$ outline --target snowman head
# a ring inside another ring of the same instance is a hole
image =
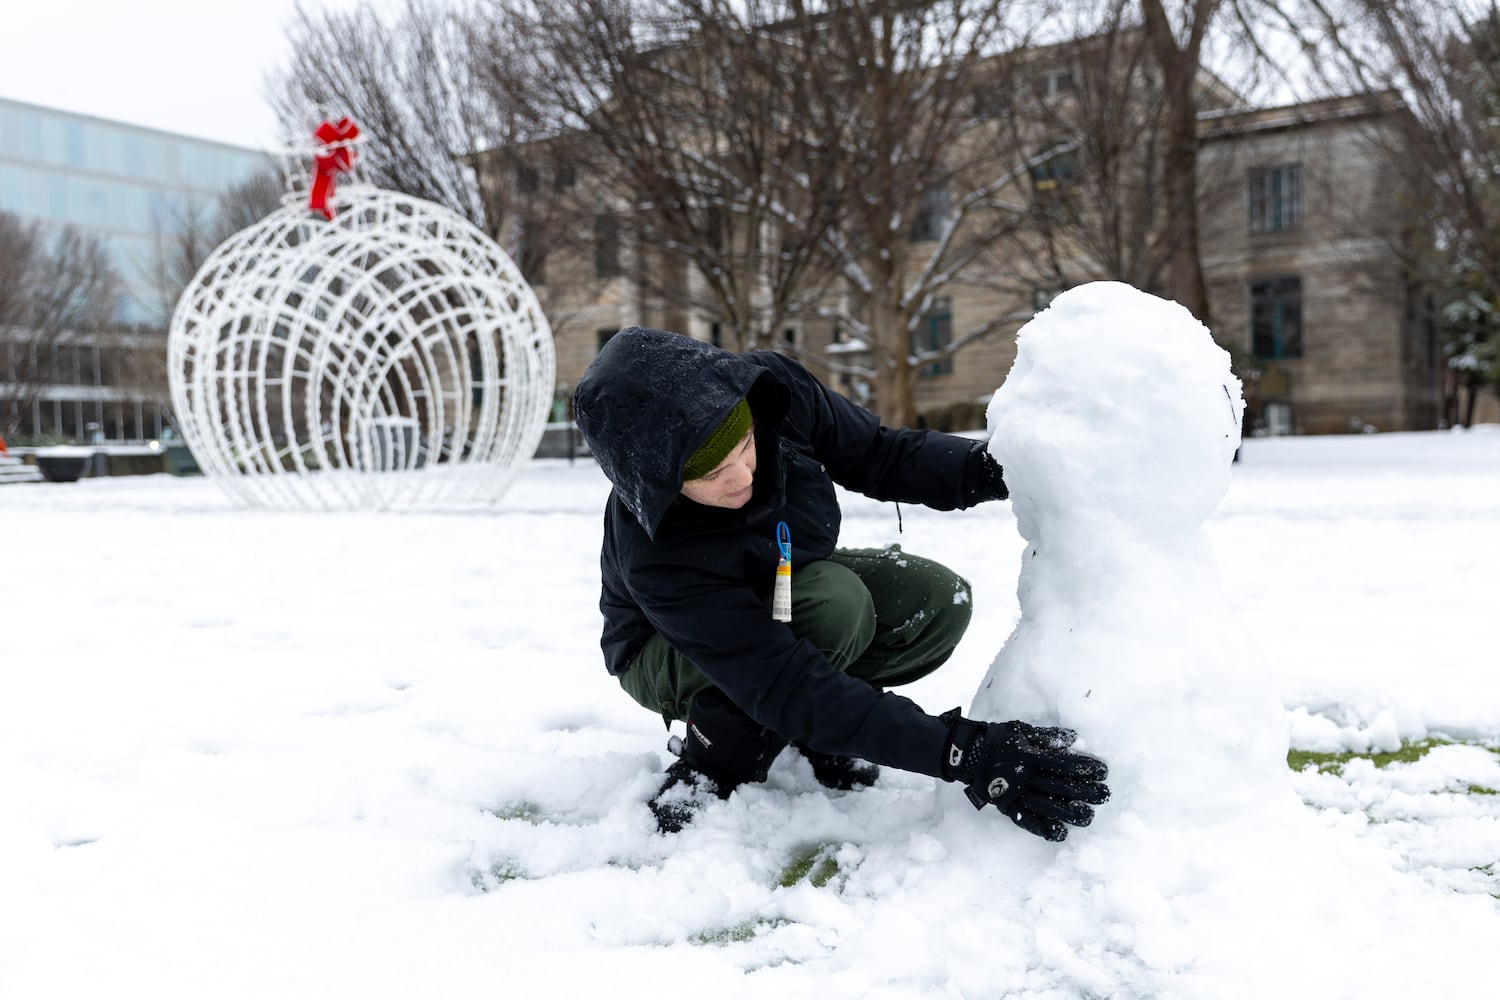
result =
[[[1016,362],[988,408],[992,452],[1005,470],[1017,516],[1024,523],[1076,516],[1106,516],[1148,533],[1196,529],[1224,496],[1234,453],[1239,445],[1243,398],[1228,355],[1186,308],[1117,282],[1095,282],[1067,291],[1019,331]]]

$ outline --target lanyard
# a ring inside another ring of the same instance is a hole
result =
[[[772,620],[784,622],[791,622],[791,547],[789,526],[784,521],[777,524],[777,543],[780,554],[776,574],[772,605]]]

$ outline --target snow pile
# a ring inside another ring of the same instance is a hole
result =
[[[1243,403],[1228,356],[1185,308],[1116,283],[1095,283],[1065,293],[1020,332],[1016,365],[990,405],[991,449],[1006,471],[1019,531],[1027,543],[1018,584],[1022,618],[974,700],[974,712],[985,718],[1018,717],[1073,726],[1111,765],[1117,812],[1145,811],[1153,821],[1189,821],[1264,806],[1265,799],[1290,795],[1284,715],[1259,652],[1222,593],[1202,523],[1227,491]]]
[[[971,581],[976,617],[950,663],[906,691],[932,712],[969,702],[1002,646],[1004,673],[1039,672],[1013,691],[1018,714],[1067,720],[1114,768],[1115,798],[1061,847],[1024,834],[992,809],[973,811],[956,786],[887,770],[872,790],[829,794],[795,752],[675,837],[660,837],[645,804],[666,762],[664,728],[605,675],[598,647],[598,553],[607,483],[592,463],[530,462],[498,511],[401,514],[243,511],[207,479],[154,476],[0,487],[0,755],[0,997],[355,998],[366,1000],[704,996],[833,1000],[1122,1000],[1263,997],[1327,1000],[1487,996],[1500,978],[1500,796],[1468,791],[1500,788],[1500,617],[1494,614],[1494,567],[1500,564],[1500,429],[1477,432],[1250,440],[1207,527],[1230,602],[1266,652],[1191,619],[1223,611],[1211,565],[1135,619],[1104,607],[1132,598],[1097,575],[1026,558],[1015,515],[1029,499],[945,513],[842,496],[846,546],[901,545],[952,567]],[[1167,592],[1150,567],[1206,557],[1198,526],[1153,533],[1118,518],[1071,549],[1087,570],[1111,564],[1154,595]],[[1377,767],[1366,760],[1290,775],[1302,809],[1260,760],[1277,726],[1261,713],[1266,667],[1284,697],[1294,746],[1333,753],[1432,741],[1420,761]],[[1033,624],[1048,575],[1087,577],[1092,608]],[[1220,733],[1228,661],[1240,655],[1251,700]],[[1056,664],[1016,659],[1017,581],[1025,568],[1026,627]],[[1105,660],[1069,656],[1063,617],[1119,651]],[[1059,483],[1025,517],[1063,516]],[[1177,607],[1166,641],[1140,634]],[[1206,756],[1201,800],[1186,779]],[[1144,322],[1119,309],[1118,335]]]
[[[1403,930],[1414,919],[1447,919],[1464,908],[1434,892],[1391,908],[1389,898],[1402,889],[1389,861],[1322,827],[1297,796],[1286,764],[1288,725],[1262,654],[1224,596],[1203,523],[1227,491],[1244,403],[1227,355],[1186,309],[1117,283],[1100,282],[1068,291],[1020,332],[1016,365],[989,407],[992,452],[1005,469],[1024,549],[1019,579],[1020,620],[992,665],[973,703],[974,716],[1068,725],[1111,766],[1112,801],[1099,808],[1095,827],[1074,836],[1021,896],[1034,925],[1037,955],[1060,989],[1111,996],[1262,996],[1283,993],[1288,961],[1295,964],[1308,994],[1319,984],[1331,996],[1357,995],[1364,989],[1439,995],[1429,966],[1417,977],[1410,970],[1432,959],[1430,941],[1414,948]],[[1323,964],[1321,934],[1352,922],[1385,944],[1356,970]],[[1459,935],[1453,946],[1452,989],[1466,981],[1465,963],[1480,940]]]

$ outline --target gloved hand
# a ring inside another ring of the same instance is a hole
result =
[[[1070,729],[1033,726],[1023,722],[987,723],[964,719],[956,708],[939,717],[950,725],[943,761],[943,777],[964,783],[966,795],[978,810],[991,802],[1024,830],[1056,843],[1067,839],[1067,824],[1080,827],[1089,825],[1094,815],[1090,804],[1101,804],[1109,798],[1109,788],[1103,783],[1109,770],[1101,759],[1068,750],[1077,737]]]
[[[1003,469],[989,452],[987,442],[979,441],[972,446],[966,465],[962,491],[964,508],[983,501],[1008,499],[1010,493],[1003,477]]]

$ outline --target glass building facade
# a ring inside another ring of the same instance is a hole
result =
[[[55,230],[68,225],[104,241],[123,283],[114,307],[115,335],[108,345],[90,343],[87,336],[75,341],[77,384],[48,386],[35,406],[25,433],[82,439],[85,426],[95,422],[109,439],[135,440],[160,436],[163,418],[157,402],[131,400],[129,392],[108,382],[115,367],[104,356],[121,347],[120,331],[131,331],[136,338],[164,338],[173,303],[165,302],[153,275],[162,259],[164,241],[174,237],[189,207],[209,211],[220,193],[258,173],[275,170],[274,160],[264,152],[0,98],[0,210]],[[7,380],[6,357],[0,357],[0,389]],[[0,340],[25,339],[15,331],[0,331]]]

